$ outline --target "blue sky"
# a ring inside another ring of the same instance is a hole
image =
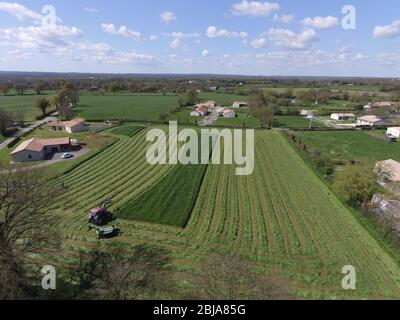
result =
[[[57,1],[22,1],[15,2],[0,2],[0,70],[31,71],[138,73],[208,73],[262,75],[368,76],[400,77],[400,2],[396,0],[368,1],[360,0],[332,0],[328,1],[306,0],[249,1],[243,0],[203,0],[199,1],[173,0]],[[342,20],[346,18],[341,9],[346,5],[351,5],[355,10],[355,30],[343,29]],[[52,24],[52,11],[41,11],[45,5],[54,7],[57,16]]]

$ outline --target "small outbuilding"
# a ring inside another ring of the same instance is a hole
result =
[[[338,121],[355,121],[356,119],[356,118],[355,114],[351,113],[334,113],[332,114],[331,115],[331,119]]]
[[[235,112],[231,109],[225,109],[223,112],[223,117],[226,118],[235,118],[236,116]]]
[[[248,106],[248,102],[234,102],[232,106],[232,107],[236,109],[240,108],[244,108]]]
[[[400,127],[391,127],[387,129],[387,136],[396,138],[400,138]]]

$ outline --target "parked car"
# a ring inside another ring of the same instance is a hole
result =
[[[65,153],[62,155],[62,159],[69,159],[73,157],[73,155],[69,153]]]

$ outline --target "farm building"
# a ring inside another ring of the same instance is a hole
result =
[[[80,118],[75,119],[68,121],[51,122],[47,125],[55,131],[64,131],[70,133],[82,132],[87,131],[89,130],[89,126],[85,120]]]
[[[203,105],[199,107],[198,107],[193,111],[189,114],[192,116],[207,116],[205,115],[209,114],[209,108],[207,106]]]
[[[313,116],[314,114],[314,110],[301,110],[300,115],[303,116]]]
[[[387,136],[398,138],[400,138],[400,127],[391,127],[387,129]]]
[[[202,104],[209,108],[213,108],[217,106],[217,102],[213,101],[208,101]]]
[[[223,117],[226,118],[235,118],[236,116],[235,112],[233,110],[229,109],[225,109],[223,112]]]
[[[360,126],[371,126],[371,127],[375,126],[384,125],[385,124],[383,120],[374,115],[369,115],[371,116],[364,116],[357,119],[357,125]]]
[[[390,102],[377,102],[375,103],[370,103],[365,106],[364,105],[364,110],[367,111],[371,110],[372,109],[388,108],[392,108],[393,106],[394,105]]]
[[[42,139],[33,138],[29,140],[25,141],[18,146],[11,154],[13,162],[21,162],[40,161],[45,159],[48,155],[56,153],[61,152],[69,151],[71,146],[69,137],[64,138]]]
[[[375,172],[379,175],[381,179],[388,181],[396,182],[400,182],[400,163],[394,160],[390,159],[389,160],[381,161],[376,164]]]
[[[239,108],[243,108],[248,106],[248,102],[234,102],[232,106],[232,107],[236,109]]]
[[[356,117],[353,113],[334,113],[331,115],[331,119],[339,121],[353,121],[357,118]]]
[[[221,107],[216,109],[216,113],[217,113],[219,117],[223,117],[225,108]]]

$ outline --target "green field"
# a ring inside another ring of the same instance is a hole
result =
[[[177,106],[177,96],[170,95],[164,96],[161,94],[141,94],[131,95],[126,94],[122,95],[81,95],[79,105],[75,110],[76,114],[86,119],[95,120],[120,120],[143,121],[159,120],[161,114],[166,113],[171,109]]]
[[[244,102],[248,101],[248,96],[236,95],[229,94],[213,93],[202,93],[198,96],[203,102],[211,100],[216,101],[219,105],[228,107],[232,106],[233,102],[238,101],[244,101]]]
[[[176,166],[148,165],[145,156],[146,148],[149,144],[145,141],[146,129],[131,138],[122,136],[120,140],[111,147],[60,178],[54,183],[64,182],[67,189],[65,194],[58,199],[51,212],[59,217],[59,225],[64,242],[59,258],[69,259],[74,252],[97,241],[95,235],[86,228],[87,211],[109,197],[112,201],[111,210],[115,212],[131,203],[143,203],[156,198],[154,205],[146,207],[142,214],[149,214],[150,220],[157,216],[161,218],[153,223],[118,218],[116,223],[123,231],[122,236],[109,241],[129,249],[141,244],[162,248],[172,258],[171,263],[182,272],[189,270],[207,253],[218,251],[227,254],[239,254],[252,261],[263,270],[278,269],[288,277],[294,292],[304,298],[336,299],[341,298],[399,298],[399,264],[374,237],[365,229],[354,215],[328,188],[303,161],[281,133],[272,131],[256,131],[255,168],[253,175],[241,177],[235,175],[235,165],[209,165],[188,223],[184,229],[163,225],[162,218],[166,202],[175,207],[168,199],[191,180],[174,178]],[[341,289],[342,267],[351,264],[357,269],[357,290],[347,291]],[[187,202],[182,202],[180,209],[179,215],[186,215]],[[189,192],[182,195],[183,199],[188,198]],[[170,181],[176,181],[172,187]],[[173,215],[178,215],[174,208]],[[183,171],[175,174],[183,175]]]
[[[192,207],[197,196],[198,190],[205,171],[208,165],[185,165],[177,164],[171,172],[152,188],[140,197],[132,201],[122,208],[118,213],[118,217],[126,219],[144,221],[174,226],[183,228],[186,224],[190,216]]]
[[[0,94],[0,109],[3,109],[12,113],[20,113],[25,121],[33,121],[37,119],[35,118],[43,113],[35,107],[36,100],[41,97],[45,97],[49,99],[53,98],[54,92],[47,92],[42,95],[37,95],[32,92],[27,92],[24,96],[12,95],[10,94],[6,96]]]
[[[128,137],[132,137],[143,129],[143,127],[139,127],[130,125],[125,125],[121,126],[111,130],[110,132],[113,134],[126,136]]]
[[[306,144],[309,149],[317,149],[321,151],[326,155],[333,160],[360,161],[377,161],[389,159],[400,161],[400,144],[398,143],[390,144],[384,141],[384,136],[382,132],[372,131],[330,131],[328,132],[303,132],[299,133],[301,141]]]
[[[310,122],[309,120],[303,117],[299,116],[275,116],[274,119],[274,127],[279,128],[309,128]],[[318,121],[314,120],[312,123],[312,127],[315,128],[321,127],[325,127],[326,126],[322,123]]]

